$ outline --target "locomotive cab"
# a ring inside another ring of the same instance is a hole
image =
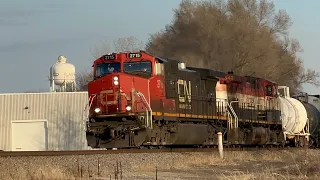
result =
[[[94,80],[88,84],[89,102],[90,109],[89,112],[89,117],[99,121],[100,120],[105,120],[118,119],[114,117],[134,117],[137,113],[146,112],[150,103],[150,80],[156,75],[161,74],[161,67],[159,63],[157,63],[154,57],[142,51],[136,53],[127,52],[107,54],[94,61],[93,68],[93,72]]]

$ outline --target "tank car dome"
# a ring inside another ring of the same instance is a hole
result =
[[[75,67],[73,64],[67,63],[67,59],[66,57],[61,55],[61,56],[58,57],[57,63],[52,66],[52,72],[53,78],[55,82],[55,85],[62,85],[65,83],[71,83],[75,81]]]

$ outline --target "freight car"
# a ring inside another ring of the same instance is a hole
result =
[[[217,132],[223,132],[223,140],[225,145],[278,145],[307,146],[309,141],[309,121],[306,110],[301,102],[289,96],[289,88],[261,78],[246,76],[237,76],[231,72],[227,73],[220,72],[209,69],[186,67],[186,63],[152,55],[144,51],[134,52],[111,53],[102,56],[94,61],[93,68],[94,79],[88,84],[89,102],[89,114],[86,131],[88,146],[95,148],[161,147],[166,146],[213,146],[217,144]]]
[[[294,96],[296,99],[303,103],[304,106],[307,111],[307,115],[310,122],[310,137],[309,146],[311,147],[320,148],[320,140],[319,142],[320,136],[320,95],[310,95],[307,93],[302,92],[297,95]]]

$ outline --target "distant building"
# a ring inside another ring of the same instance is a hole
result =
[[[51,92],[49,93],[24,93],[0,94],[0,150],[8,151],[41,150],[81,150],[88,149],[85,134],[85,122],[88,111],[86,107],[88,100],[88,92]]]

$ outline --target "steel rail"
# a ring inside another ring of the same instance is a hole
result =
[[[175,152],[179,153],[190,152],[218,152],[218,148],[164,148],[162,149],[133,149],[101,150],[81,150],[59,151],[0,151],[0,157],[8,157],[21,156],[19,157],[28,156],[60,156],[81,155],[88,155],[107,154],[111,154],[134,153],[166,153]],[[307,148],[285,147],[232,147],[224,147],[223,151],[252,151],[267,150],[271,151],[284,150],[290,150],[305,149]]]

